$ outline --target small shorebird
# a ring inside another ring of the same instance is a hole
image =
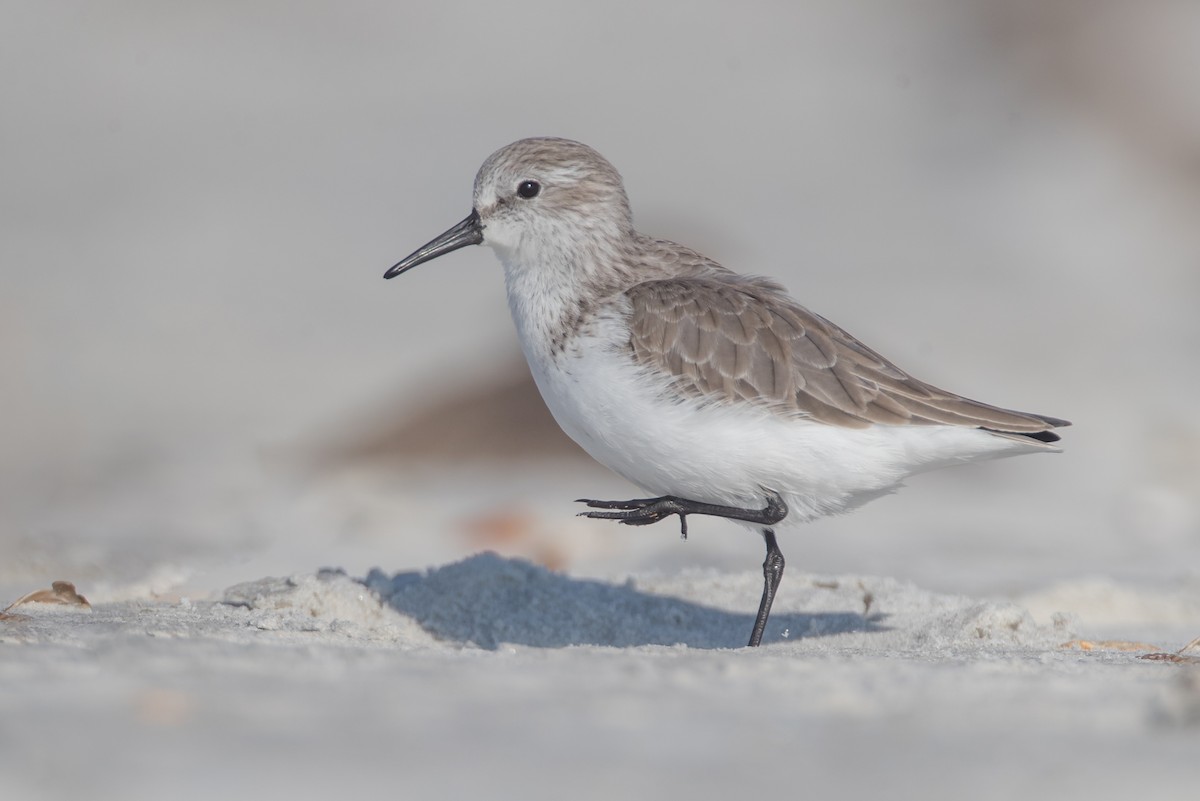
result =
[[[559,138],[532,138],[515,142],[491,154],[476,175],[471,215],[387,270],[386,279],[466,245],[487,244],[503,264],[509,305],[526,359],[545,402],[563,430],[597,460],[655,497],[625,501],[580,500],[590,508],[582,515],[644,526],[678,514],[684,538],[689,513],[724,517],[759,529],[765,541],[764,591],[748,645],[759,645],[785,565],[773,526],[848,510],[894,490],[913,473],[964,462],[1037,451],[1056,451],[1054,428],[1069,425],[1065,420],[990,406],[937,388],[909,375],[831,322],[799,305],[770,279],[736,274],[690,248],[637,233],[620,174],[606,159],[584,144]]]

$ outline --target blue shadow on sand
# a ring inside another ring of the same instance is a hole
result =
[[[473,644],[484,649],[494,649],[505,643],[548,648],[584,645],[619,647],[680,644],[703,650],[744,647],[753,623],[757,604],[746,613],[735,613],[693,602],[641,591],[631,582],[615,584],[566,576],[518,559],[508,559],[489,552],[423,573],[407,572],[389,576],[376,569],[363,581],[395,610],[410,617],[439,639]],[[887,630],[880,623],[884,616],[849,612],[779,613],[772,614],[763,643],[855,632]]]

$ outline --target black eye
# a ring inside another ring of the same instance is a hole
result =
[[[528,199],[535,197],[539,194],[541,187],[538,182],[530,180],[525,180],[518,185],[517,189],[517,193],[521,198]]]

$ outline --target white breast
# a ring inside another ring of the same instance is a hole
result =
[[[874,426],[863,429],[848,429],[781,415],[751,404],[705,403],[673,393],[668,377],[634,363],[628,345],[628,332],[617,313],[599,320],[560,353],[552,355],[544,342],[522,339],[534,378],[551,412],[564,431],[598,461],[654,496],[673,495],[703,502],[761,508],[766,488],[780,493],[790,508],[788,522],[800,522],[852,508],[895,489],[908,475],[935,467],[1032,450],[1013,440],[997,437],[977,429],[946,426]]]

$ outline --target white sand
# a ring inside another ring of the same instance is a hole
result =
[[[1016,604],[934,594],[892,579],[790,575],[762,649],[742,649],[759,585],[755,575],[694,571],[608,583],[576,579],[486,553],[427,573],[373,574],[363,583],[337,571],[236,585],[218,602],[122,602],[97,605],[92,612],[18,608],[32,617],[0,628],[0,703],[5,711],[0,748],[0,798],[187,799],[222,797],[318,798],[361,793],[397,797],[605,798],[622,797],[718,798],[758,792],[943,799],[1187,797],[1195,788],[1200,727],[1200,667],[1147,661],[1130,652],[1062,648],[1077,633],[1062,615],[1042,624]]]

